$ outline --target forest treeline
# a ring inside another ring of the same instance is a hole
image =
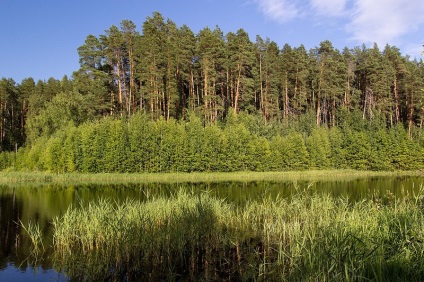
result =
[[[407,56],[402,56],[398,48],[387,45],[381,51],[376,44],[371,48],[364,46],[339,51],[328,41],[321,42],[318,47],[308,50],[302,45],[296,48],[286,44],[281,48],[273,41],[257,36],[253,43],[243,29],[225,34],[218,27],[201,29],[196,35],[185,25],[178,27],[169,19],[165,20],[160,13],[155,13],[142,24],[140,32],[132,21],[123,20],[120,27],[112,26],[99,36],[88,35],[84,44],[78,48],[80,67],[72,76],[35,82],[32,78],[26,78],[18,84],[11,78],[0,79],[0,144],[2,167],[10,166],[58,171],[202,171],[265,170],[346,167],[366,169],[411,169],[423,166],[424,70],[422,61],[412,60]],[[150,146],[144,146],[131,138],[138,138]],[[90,141],[93,148],[84,150]],[[81,147],[76,151],[71,150],[72,146]],[[48,160],[49,154],[56,157]]]
[[[205,126],[203,121],[193,113],[189,114],[186,120],[165,119],[162,117],[153,122],[147,113],[137,112],[129,120],[110,117],[76,126],[71,123],[54,132],[50,137],[42,136],[33,144],[20,149],[17,153],[13,152],[1,154],[0,163],[3,169],[12,167],[18,170],[26,170],[49,171],[58,173],[73,172],[95,173],[104,172],[181,172],[204,171],[274,171],[336,168],[341,169],[349,168],[363,170],[409,170],[422,168],[424,161],[424,148],[415,140],[409,138],[407,130],[401,125],[397,125],[390,129],[383,128],[381,124],[364,121],[360,124],[353,118],[347,116],[340,127],[317,127],[314,123],[315,115],[304,116],[302,120],[294,122],[288,127],[282,124],[265,125],[260,117],[244,113],[229,113],[226,123],[209,124]]]

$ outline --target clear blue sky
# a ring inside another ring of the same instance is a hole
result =
[[[324,40],[330,40],[337,49],[341,50],[345,47],[352,48],[364,44],[371,46],[375,41],[382,51],[386,43],[398,47],[403,54],[420,59],[424,41],[424,1],[418,0],[137,0],[0,0],[0,77],[13,78],[18,84],[26,77],[45,80],[51,77],[60,79],[65,75],[71,76],[73,71],[79,69],[77,48],[83,44],[87,35],[92,34],[98,36],[112,25],[119,26],[122,19],[134,21],[140,33],[142,24],[155,10],[175,22],[179,27],[185,24],[196,33],[203,28],[219,26],[225,33],[243,28],[250,36],[253,42],[257,35],[274,40],[281,49],[286,42],[294,47],[304,44],[307,49],[313,48]]]

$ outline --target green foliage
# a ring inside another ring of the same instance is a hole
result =
[[[390,170],[394,169],[392,164],[390,155],[392,150],[390,149],[392,145],[389,134],[386,129],[380,129],[369,133],[371,138],[371,144],[370,168],[374,170]]]
[[[151,161],[154,155],[156,155],[157,150],[157,146],[153,129],[154,129],[154,123],[150,121],[149,117],[146,114],[138,113],[132,117],[130,121],[128,130],[129,146],[129,161],[131,164],[128,171],[135,172],[150,171],[153,164]]]
[[[96,142],[99,146],[99,150],[103,149],[103,153],[101,159],[102,160],[100,170],[104,172],[126,172],[129,168],[128,160],[129,142],[128,138],[127,125],[125,121],[121,120],[114,120],[106,123],[106,127],[102,127],[98,134],[99,137],[102,136],[105,138],[101,141]]]
[[[417,143],[412,140],[408,138],[408,134],[406,130],[400,125],[398,125],[390,131],[390,138],[392,149],[390,151],[391,163],[395,169],[402,170],[408,170],[416,168],[422,166],[422,162],[423,156],[420,151],[420,147]]]
[[[349,167],[355,169],[361,170],[365,170],[370,169],[371,153],[371,146],[368,139],[366,132],[347,132],[346,138],[345,143],[346,141],[346,161]]]
[[[98,163],[101,162],[103,149],[101,146],[104,146],[104,143],[100,142],[102,137],[98,129],[99,127],[99,123],[90,124],[86,123],[79,127],[80,135],[81,160],[81,164],[80,168],[81,172],[101,172],[98,166]]]
[[[288,136],[284,137],[286,141],[286,145],[284,149],[284,153],[283,155],[285,159],[286,167],[290,170],[301,170],[306,169],[310,167],[310,156],[307,150],[304,139],[302,135],[298,133],[292,132]]]
[[[251,137],[251,133],[247,130],[243,124],[237,124],[233,125],[229,124],[224,128],[224,133],[227,138],[228,142],[226,148],[226,160],[224,164],[224,171],[238,171],[249,170],[249,152],[248,150]]]
[[[9,168],[13,168],[15,167],[16,159],[17,157],[15,152],[1,152],[0,155],[0,170],[9,169]]]
[[[327,168],[330,166],[331,156],[331,146],[328,134],[328,129],[321,127],[314,129],[311,134],[307,139],[307,146],[309,154],[311,165],[314,168]]]
[[[279,136],[273,138],[270,143],[271,155],[268,159],[268,163],[271,170],[301,170],[309,168],[309,155],[302,136],[299,134],[294,132],[290,132],[287,136],[283,137]]]
[[[204,130],[204,141],[202,149],[203,153],[203,160],[205,171],[221,171],[225,164],[226,160],[226,149],[227,139],[220,127],[211,125],[207,125]]]
[[[57,131],[54,135],[50,137],[46,145],[45,152],[43,156],[44,160],[44,165],[45,169],[51,172],[64,172],[65,166],[63,154],[65,151],[63,150],[64,132],[62,131]]]
[[[185,136],[184,127],[179,124],[173,119],[166,121],[162,118],[156,123],[157,129],[157,137],[156,141],[158,145],[158,156],[157,160],[159,164],[158,170],[162,172],[178,171],[179,167],[179,162],[183,161],[184,152]]]
[[[249,166],[246,170],[255,171],[267,171],[269,165],[267,161],[271,153],[269,142],[263,137],[254,137],[249,141],[248,148],[248,162]]]
[[[60,129],[67,126],[70,122],[76,125],[80,124],[82,120],[85,120],[84,113],[85,113],[83,97],[78,92],[73,92],[65,93],[61,92],[54,96],[51,101],[46,102],[43,107],[36,116],[28,119],[27,129],[28,141],[31,142],[35,141],[41,135],[51,136],[55,132]]]
[[[63,147],[62,149],[64,169],[65,172],[74,172],[78,171],[81,166],[82,160],[81,161],[80,143],[79,130],[75,126],[69,125],[66,129],[66,136],[63,142]]]
[[[199,117],[198,117],[193,113],[191,113],[188,118],[188,120],[185,124],[185,129],[187,137],[186,151],[185,156],[186,154],[186,168],[188,172],[195,171],[204,171],[206,167],[203,167],[202,158],[203,160],[202,152],[203,140],[205,136],[203,126],[201,121]]]
[[[25,150],[25,154],[23,160],[19,162],[21,162],[24,170],[25,169],[40,171],[44,170],[44,158],[43,158],[46,147],[47,141],[48,143],[48,138],[46,137],[39,137],[35,143]]]
[[[382,128],[371,132],[367,129],[353,130],[346,126],[341,129],[337,127],[314,127],[308,137],[309,128],[303,133],[283,126],[280,134],[268,130],[268,125],[259,125],[255,117],[249,117],[244,114],[229,116],[228,123],[203,125],[202,120],[194,114],[189,114],[186,121],[166,120],[162,118],[153,122],[147,114],[137,113],[128,120],[107,118],[94,122],[89,122],[76,126],[71,123],[49,136],[41,136],[30,146],[19,150],[18,154],[2,153],[0,164],[3,169],[10,168],[21,170],[46,170],[57,173],[70,172],[98,173],[105,172],[145,172],[260,171],[271,171],[337,168],[338,169],[381,170],[409,170],[420,169],[423,164],[423,147],[415,140],[409,138],[406,130],[400,125],[388,130]]]
[[[349,167],[347,163],[346,162],[346,153],[343,133],[341,129],[337,127],[333,127],[329,129],[328,136],[330,144],[331,152],[330,161],[331,167],[339,169],[341,169]]]

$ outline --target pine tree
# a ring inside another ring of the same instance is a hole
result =
[[[280,60],[279,55],[279,50],[277,45],[275,42],[271,42],[268,38],[264,41],[260,36],[257,36],[256,44],[258,67],[259,88],[256,92],[259,94],[255,97],[255,105],[261,110],[265,124],[268,120],[280,120],[279,101],[279,89],[281,86],[279,79]]]
[[[316,120],[318,127],[323,123],[334,126],[336,119],[336,108],[342,104],[342,99],[345,88],[344,83],[345,79],[346,67],[345,63],[339,51],[334,49],[330,41],[323,41],[318,48],[315,49],[315,53],[318,73],[317,75],[316,112]]]
[[[199,56],[200,78],[201,82],[201,96],[199,92],[199,97],[202,97],[203,105],[202,113],[203,113],[205,121],[209,123],[217,121],[218,113],[223,111],[222,95],[223,89],[219,86],[224,83],[223,68],[224,70],[223,62],[225,54],[224,51],[224,42],[222,33],[218,27],[212,31],[208,28],[206,28],[200,31],[197,38],[198,44],[198,49],[197,53]]]
[[[73,74],[74,86],[74,90],[81,94],[90,102],[91,116],[113,114],[114,112],[114,99],[112,94],[114,91],[111,78],[110,80],[111,67],[108,63],[104,50],[108,47],[103,45],[102,44],[99,39],[92,35],[88,35],[83,46],[82,44],[78,49],[80,69]]]
[[[196,52],[196,38],[192,30],[188,26],[184,25],[179,29],[179,40],[177,40],[178,47],[177,48],[179,55],[178,54],[179,59],[177,67],[177,72],[179,100],[179,105],[177,108],[177,117],[185,118],[186,112],[187,110],[194,111],[195,109],[195,86],[194,75],[195,69],[194,60]]]
[[[310,85],[309,77],[310,73],[309,66],[309,59],[305,48],[302,44],[299,48],[293,48],[294,63],[293,67],[294,67],[293,71],[294,75],[291,79],[293,87],[292,108],[296,115],[304,114],[309,107],[308,105],[310,102],[310,96],[309,83]]]
[[[229,68],[228,69],[228,78],[231,101],[231,106],[236,116],[240,109],[244,110],[244,109],[252,111],[253,110],[251,106],[254,99],[254,78],[253,67],[255,59],[254,51],[254,47],[247,34],[243,29],[239,29],[236,34],[231,32],[227,34],[227,52]]]
[[[176,116],[179,97],[178,88],[178,67],[180,60],[178,49],[177,49],[179,37],[179,32],[177,26],[169,18],[165,26],[165,33],[166,41],[164,51],[164,56],[166,57],[164,73],[163,75],[164,79],[164,85],[165,97],[164,102],[166,105],[164,109],[164,117],[168,120],[172,117]]]
[[[140,34],[136,30],[136,25],[132,21],[126,20],[121,21],[121,30],[123,34],[123,39],[126,56],[125,73],[126,73],[125,78],[127,80],[128,88],[128,103],[127,107],[128,117],[136,111],[136,94],[138,90],[138,85],[136,79],[136,61],[135,46],[139,43],[140,39]]]
[[[355,98],[355,89],[354,85],[356,65],[355,64],[355,57],[352,51],[350,50],[347,47],[343,49],[342,55],[346,66],[345,81],[345,88],[342,106],[349,111],[353,107],[357,106],[359,104],[358,103]]]
[[[396,123],[400,122],[401,116],[401,107],[400,103],[401,87],[402,80],[406,73],[407,73],[406,64],[405,60],[402,57],[399,50],[395,47],[391,47],[387,44],[383,52],[384,58],[389,61],[392,69],[391,77],[392,81],[392,101],[393,101],[392,105],[393,110],[394,122]]]
[[[163,77],[164,73],[166,73],[166,57],[165,53],[166,43],[166,29],[164,19],[160,13],[155,12],[151,18],[149,16],[143,24],[141,41],[137,51],[140,67],[137,68],[137,72],[140,77],[141,83],[141,99],[145,101],[147,108],[152,120],[156,120],[160,116],[164,114],[164,110],[166,106],[165,101],[165,87]]]
[[[405,103],[401,103],[403,109],[404,115],[403,119],[407,121],[408,127],[408,134],[410,138],[412,138],[414,129],[419,127],[421,121],[422,123],[422,114],[424,110],[424,93],[422,90],[424,86],[424,80],[422,74],[421,76],[420,67],[422,70],[422,66],[416,61],[407,61],[405,74],[402,81],[401,98],[404,98]]]
[[[289,44],[285,44],[281,52],[281,80],[282,84],[281,88],[282,94],[282,105],[283,117],[287,126],[290,110],[290,98],[292,95],[291,93],[292,89],[290,81],[293,73],[293,49]]]
[[[21,123],[20,119],[21,111],[21,105],[20,100],[18,96],[19,92],[17,87],[13,79],[8,79],[2,78],[0,81],[0,151],[13,151],[16,149],[17,145],[22,143],[22,131],[20,128]]]
[[[101,43],[105,46],[104,53],[108,64],[111,67],[110,72],[110,77],[113,87],[112,91],[113,95],[112,101],[113,105],[116,105],[116,112],[122,116],[124,112],[128,112],[127,106],[128,104],[128,96],[129,88],[126,77],[126,67],[127,62],[126,57],[127,56],[124,44],[124,40],[122,32],[116,26],[112,25],[107,31],[106,29],[106,34],[100,36]],[[115,101],[115,95],[117,96]]]

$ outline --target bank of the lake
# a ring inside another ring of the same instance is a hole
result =
[[[68,185],[91,184],[122,184],[145,183],[190,183],[213,182],[244,182],[263,181],[288,182],[307,181],[311,182],[322,181],[352,181],[350,180],[378,177],[424,177],[424,172],[419,170],[411,171],[369,171],[347,170],[308,170],[306,171],[257,172],[248,171],[236,172],[210,172],[174,173],[99,173],[95,174],[77,173],[70,173],[58,174],[46,172],[26,172],[4,171],[0,173],[0,185],[32,185],[55,184]]]

